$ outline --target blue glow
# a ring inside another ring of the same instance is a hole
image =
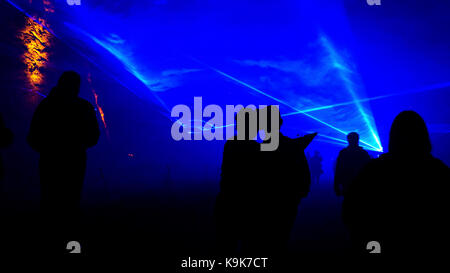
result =
[[[370,131],[373,138],[378,146],[378,151],[383,151],[378,135],[376,128],[373,123],[369,118],[366,112],[368,111],[363,108],[360,100],[357,95],[355,89],[355,85],[351,79],[350,80],[351,76],[354,72],[349,69],[344,63],[342,57],[338,54],[333,46],[329,40],[323,34],[320,38],[320,41],[327,51],[331,60],[336,68],[338,69],[340,77],[344,84],[345,88],[350,94],[353,99],[354,103],[358,109]],[[361,141],[364,143],[372,147],[374,147],[366,142]]]
[[[450,82],[443,83],[435,84],[427,86],[409,91],[378,96],[374,97],[355,100],[339,103],[312,108],[299,111],[282,114],[283,117],[288,116],[300,114],[310,112],[318,111],[343,106],[355,104],[357,102],[365,102],[383,99],[389,98],[394,96],[398,96],[407,95],[418,93],[430,91],[437,90],[450,86]]]
[[[348,142],[338,138],[332,137],[326,135],[320,134],[318,134],[318,137],[327,138],[327,139],[335,141],[340,143],[346,146],[348,145]],[[362,145],[360,145],[366,149],[373,151],[381,152],[380,150],[372,146],[370,146],[366,144]]]
[[[210,69],[238,83],[271,99],[294,110],[298,113],[302,114],[320,123],[341,133],[345,135],[349,134],[348,133],[334,126],[315,117],[300,110],[286,102],[271,95],[263,91],[244,82],[226,73],[208,65],[207,65]],[[382,147],[375,147],[363,140],[361,140],[361,142],[374,149],[378,151],[382,151]]]
[[[309,131],[319,132],[318,144],[314,141],[309,149],[326,151],[328,159],[336,156],[338,147],[332,145],[346,146],[345,135],[354,130],[360,134],[361,146],[370,151],[381,151],[388,141],[390,124],[397,113],[406,109],[417,110],[433,128],[430,133],[436,133],[441,145],[448,128],[446,93],[449,86],[448,51],[440,47],[441,42],[432,45],[426,42],[432,33],[443,38],[442,32],[419,33],[417,37],[401,31],[407,23],[414,23],[412,19],[400,21],[384,17],[384,27],[379,26],[373,18],[362,19],[361,13],[370,11],[370,7],[342,1],[317,0],[244,1],[232,0],[178,1],[86,1],[79,7],[70,7],[63,1],[53,1],[56,13],[43,13],[42,1],[6,0],[9,4],[27,15],[45,18],[58,38],[58,53],[53,60],[57,69],[68,68],[83,71],[86,67],[86,60],[96,67],[89,65],[106,113],[111,121],[111,137],[121,146],[123,141],[136,149],[159,149],[157,154],[177,157],[180,149],[193,144],[183,143],[172,146],[170,140],[170,125],[177,120],[167,115],[176,104],[184,104],[192,109],[194,96],[202,96],[204,105],[217,104],[223,109],[228,105],[258,105],[279,104],[284,123],[281,129],[284,136],[295,137]],[[220,162],[223,143],[196,142],[195,150],[183,153],[195,154],[201,162]],[[227,128],[232,124],[225,124],[214,129]],[[437,147],[435,151],[442,154],[445,149]],[[165,144],[154,145],[154,138]],[[199,133],[199,128],[191,127],[193,133]],[[407,41],[399,33],[409,35]],[[61,71],[49,71],[57,75]],[[185,168],[194,167],[193,162]],[[425,25],[430,21],[421,20]],[[391,8],[388,4],[383,10]]]
[[[79,28],[69,23],[65,22],[65,25],[74,30],[88,37],[97,44],[102,47],[121,61],[127,71],[133,75],[152,91],[152,87],[153,82],[140,72],[137,66],[132,59],[129,53],[128,55],[115,47],[119,44],[123,44],[124,40],[120,39],[117,35],[114,34],[106,41],[110,42],[103,41],[98,38]],[[170,112],[169,108],[163,100],[155,93],[151,92],[154,97],[163,107],[165,109]]]

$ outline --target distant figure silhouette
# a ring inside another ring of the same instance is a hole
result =
[[[279,147],[273,151],[260,151],[260,145],[255,141],[251,140],[253,136],[244,141],[227,141],[225,146],[222,170],[221,191],[217,200],[224,199],[228,193],[228,217],[224,217],[222,223],[238,236],[238,240],[227,240],[228,243],[233,242],[228,251],[233,250],[238,243],[242,254],[258,254],[275,255],[283,253],[286,249],[292,227],[294,223],[301,198],[306,197],[309,192],[310,182],[310,173],[304,150],[317,134],[308,135],[294,139],[290,139],[279,132]],[[277,107],[276,112],[281,126],[282,120]],[[271,113],[272,106],[268,106],[267,112]],[[268,118],[268,124],[271,124],[271,117],[269,113]],[[269,125],[268,132],[273,133]],[[272,141],[267,138],[266,143]]]
[[[13,135],[12,131],[5,126],[2,116],[0,114],[0,149],[6,148],[7,147],[11,145],[13,141]],[[3,185],[4,169],[1,154],[0,156],[0,193],[3,193]]]
[[[347,135],[348,144],[349,143],[347,147],[341,150],[337,159],[336,166],[334,182],[334,186],[335,192],[337,196],[343,196],[347,193],[349,184],[354,180],[356,176],[359,172],[370,160],[370,156],[363,148],[359,146],[359,136],[356,132],[352,132]]]
[[[343,214],[344,220],[350,231],[354,247],[357,252],[364,253],[368,242],[377,241],[381,248],[381,254],[398,256],[425,255],[436,255],[448,253],[448,184],[450,180],[448,167],[443,163],[431,155],[431,144],[427,128],[423,119],[416,113],[412,111],[404,111],[397,116],[391,126],[389,144],[389,152],[369,162],[350,185],[343,202]]]
[[[40,103],[35,112],[32,120],[28,137],[28,144],[41,155],[39,163],[41,190],[41,205],[47,224],[52,223],[52,228],[62,232],[65,226],[70,228],[75,222],[79,205],[86,166],[86,150],[96,144],[99,138],[99,128],[94,108],[89,102],[78,97],[81,80],[79,73],[68,71],[63,73],[57,84],[46,98]]]
[[[319,183],[320,179],[320,177],[323,173],[322,163],[323,159],[321,156],[319,151],[315,151],[313,156],[308,159],[311,161],[309,161],[311,169],[311,173],[312,183],[317,184]]]

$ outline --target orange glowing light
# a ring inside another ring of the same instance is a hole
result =
[[[88,73],[87,80],[91,88],[93,95],[94,95],[95,103],[96,106],[100,115],[101,120],[105,129],[106,134],[109,139],[109,132],[108,130],[104,112],[102,108],[99,104],[98,99],[98,95],[95,90],[92,86],[92,82],[91,73]]]
[[[43,0],[44,8],[45,11],[50,13],[54,13],[55,12],[53,4],[52,5],[51,1],[47,0]]]
[[[26,52],[22,55],[22,59],[26,66],[25,73],[26,75],[32,90],[37,91],[40,85],[44,83],[44,77],[41,70],[46,67],[49,61],[49,55],[48,48],[51,44],[51,35],[43,26],[47,26],[44,19],[39,19],[39,23],[35,22],[32,18],[27,18],[24,28],[19,32],[18,37],[26,47]]]
[[[94,93],[95,103],[96,105],[100,114],[101,119],[103,124],[106,130],[107,127],[105,119],[105,116],[103,110],[101,106],[99,106],[98,101],[98,94],[94,91],[96,90],[92,89],[93,95]]]

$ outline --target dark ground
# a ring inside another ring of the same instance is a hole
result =
[[[121,192],[120,198],[111,198],[101,206],[83,203],[81,233],[78,239],[82,246],[82,255],[95,258],[100,257],[145,257],[149,264],[160,264],[163,260],[176,268],[183,257],[210,257],[214,251],[214,228],[212,215],[216,192],[214,189],[198,191],[190,190],[166,190],[153,190],[130,193]],[[313,185],[309,196],[301,202],[296,222],[292,233],[289,249],[291,256],[300,258],[290,262],[301,263],[301,257],[312,255],[341,255],[347,251],[347,234],[340,217],[340,209],[341,201],[334,194],[330,181],[322,181],[320,185]],[[39,252],[45,241],[39,228],[38,210],[10,208],[5,208],[4,228],[3,245],[8,254],[21,256]]]

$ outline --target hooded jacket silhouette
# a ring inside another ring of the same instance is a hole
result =
[[[41,155],[39,163],[41,190],[41,202],[44,209],[49,210],[67,210],[76,209],[80,200],[86,165],[86,150],[96,144],[100,134],[94,107],[84,99],[78,97],[80,86],[80,76],[75,72],[68,71],[63,73],[58,82],[57,86],[52,89],[48,97],[43,100],[36,109],[32,120],[28,137],[28,144]]]
[[[256,135],[246,137],[246,140],[230,140],[226,142],[223,156],[220,192],[217,198],[216,209],[216,221],[218,228],[219,246],[225,255],[235,252],[240,244],[240,252],[247,254],[279,254],[285,250],[296,215],[301,198],[306,197],[310,188],[310,174],[304,151],[316,134],[307,135],[303,137],[292,139],[279,133],[279,147],[273,151],[261,151],[260,144],[253,139]],[[277,110],[280,125],[282,120]],[[270,125],[270,114],[268,117]]]

